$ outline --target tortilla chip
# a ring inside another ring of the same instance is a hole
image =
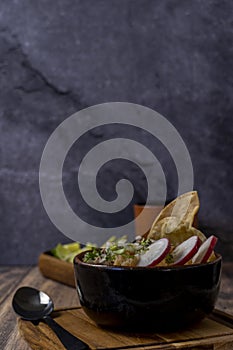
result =
[[[170,203],[165,207],[163,209],[160,213],[156,218],[152,225],[151,229],[148,235],[148,238],[152,238],[156,232],[160,231],[163,225],[166,224],[166,229],[171,231],[171,227],[178,227],[185,223],[187,225],[184,227],[191,227],[193,223],[195,216],[199,209],[199,200],[198,195],[196,191],[192,191],[184,194],[178,197]]]
[[[169,217],[166,217],[160,220],[157,224],[153,226],[153,232],[150,232],[150,237],[148,234],[148,238],[152,238],[152,234],[153,235],[153,239],[158,239],[162,238],[164,233],[168,233],[174,231],[174,230],[179,224],[179,219],[173,216]]]
[[[182,223],[178,225],[176,220],[175,222],[173,218],[170,222],[164,219],[171,219],[169,218],[165,218],[162,220],[157,224],[164,223],[160,226],[155,227],[155,232],[151,233],[149,238],[157,240],[161,238],[168,238],[172,246],[174,246],[174,247],[178,245],[189,238],[195,235],[199,237],[200,238],[202,242],[206,240],[206,238],[204,234],[200,231],[193,227],[189,226],[189,224],[187,223]],[[172,222],[176,225],[172,227],[172,226],[171,222]]]

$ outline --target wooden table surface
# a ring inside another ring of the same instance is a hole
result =
[[[17,323],[17,318],[12,309],[11,304],[13,295],[17,288],[21,286],[31,286],[42,290],[50,295],[54,302],[56,308],[78,306],[79,304],[77,293],[75,289],[56,282],[43,277],[37,267],[8,267],[0,266],[0,349],[3,350],[28,350],[30,349],[26,342],[21,337],[18,332]],[[216,307],[221,310],[233,315],[233,262],[231,263],[224,263],[223,268],[222,281],[220,293]]]

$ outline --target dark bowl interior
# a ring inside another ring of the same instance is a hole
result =
[[[212,311],[216,302],[220,286],[221,268],[222,257],[218,256],[216,260],[212,262],[204,264],[175,267],[156,267],[152,268],[138,267],[113,267],[101,265],[93,265],[82,262],[84,252],[74,258],[74,267],[77,290],[80,302],[86,314],[100,326],[129,329],[132,330],[154,330],[167,331],[180,329],[199,321]]]

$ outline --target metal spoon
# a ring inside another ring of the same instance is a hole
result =
[[[49,296],[43,292],[33,288],[29,287],[21,287],[15,292],[12,302],[12,306],[15,312],[22,318],[26,320],[32,321],[36,321],[43,320],[56,334],[66,349],[71,350],[85,350],[89,349],[88,345],[79,339],[74,336],[62,327],[52,319],[49,315],[54,310],[54,306],[53,302]]]

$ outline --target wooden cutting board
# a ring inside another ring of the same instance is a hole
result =
[[[174,349],[205,350],[233,350],[233,317],[220,311],[216,310],[207,318],[203,320],[198,324],[179,333],[132,333],[121,331],[107,330],[99,327],[87,317],[81,308],[60,309],[53,313],[53,317],[57,322],[76,336],[88,344],[92,350],[123,349],[148,350],[157,349],[170,350]],[[28,343],[32,349],[40,350],[64,350],[64,348],[52,330],[42,322],[35,326],[32,322],[19,319],[18,323],[21,334]]]

